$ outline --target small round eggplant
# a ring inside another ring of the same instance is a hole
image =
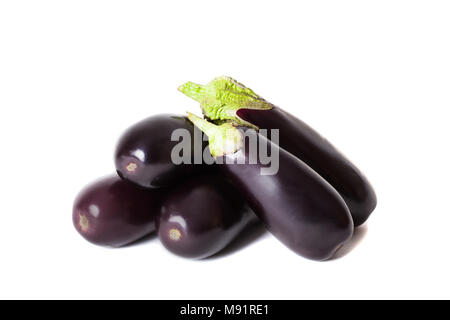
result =
[[[196,259],[206,258],[217,253],[224,248],[251,222],[256,220],[256,216],[250,210],[243,199],[223,177],[217,174],[208,174],[190,180],[171,191],[163,202],[160,215],[157,221],[157,230],[160,241],[171,252],[180,256]]]
[[[143,187],[150,188],[167,187],[175,184],[184,178],[190,175],[201,165],[193,165],[194,145],[194,126],[188,121],[186,117],[167,114],[163,114],[150,117],[141,121],[127,129],[119,140],[115,153],[115,164],[118,174],[123,178]],[[186,141],[181,141],[184,137],[177,136],[172,140],[172,134],[178,129],[183,129],[188,136],[187,148],[180,149],[179,156],[188,161],[176,164],[172,160],[172,153],[176,145]],[[185,155],[185,151],[189,153]]]
[[[352,237],[354,225],[350,213],[343,199],[333,187],[302,161],[253,130],[247,128],[244,135],[242,130],[238,130],[229,123],[218,126],[191,114],[188,118],[204,132],[209,136],[209,148],[220,169],[229,179],[246,200],[253,211],[264,223],[269,231],[284,244],[296,253],[308,258],[316,260],[325,260],[331,258],[342,245]],[[252,142],[259,146],[267,146],[270,151],[272,160],[278,163],[278,169],[269,174],[266,169],[271,169],[266,161],[255,154],[256,149],[252,148]]]
[[[155,230],[155,221],[160,208],[161,194],[160,190],[148,190],[140,188],[114,175],[100,179],[95,182],[90,184],[83,189],[76,198],[73,207],[73,223],[76,229],[85,239],[94,244],[115,247],[120,247],[135,241],[147,235]]]
[[[204,86],[189,82],[179,87],[179,90],[188,96],[200,102],[204,115],[211,120],[230,120],[240,125],[262,129],[279,129],[279,140],[273,142],[303,161],[326,180],[340,193],[350,210],[355,226],[359,226],[365,222],[376,207],[377,201],[375,192],[368,180],[360,170],[328,141],[304,122],[280,108],[263,99],[250,89],[228,77],[219,77]]]

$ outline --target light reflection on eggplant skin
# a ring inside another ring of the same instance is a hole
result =
[[[178,216],[172,215],[169,219],[168,221],[173,223],[177,223],[181,226],[183,227],[181,228],[186,228],[186,222],[184,218],[180,216]]]
[[[143,162],[145,162],[146,159],[144,151],[140,149],[137,149],[133,151],[132,154],[134,156],[140,161]]]
[[[97,218],[99,216],[100,212],[100,210],[98,206],[94,204],[91,204],[89,207],[89,212],[93,217]]]

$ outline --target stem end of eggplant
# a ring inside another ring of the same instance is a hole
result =
[[[177,89],[189,97],[199,102],[201,106],[203,114],[208,118],[214,121],[231,121],[238,125],[252,128],[258,130],[256,126],[244,120],[237,115],[237,110],[242,109],[267,110],[273,109],[273,105],[263,99],[252,90],[230,77],[223,76],[216,78],[204,86],[188,82],[181,86]]]
[[[211,154],[214,158],[229,154],[232,154],[238,151],[243,145],[243,135],[240,130],[233,125],[233,123],[227,122],[220,125],[217,125],[188,112],[188,119],[197,127],[208,136],[209,140],[209,147]]]
[[[204,95],[204,86],[191,82],[186,82],[178,87],[177,89],[184,94],[192,99],[201,103],[201,100]]]

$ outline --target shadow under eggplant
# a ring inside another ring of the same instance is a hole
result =
[[[254,221],[247,226],[232,242],[219,252],[209,257],[202,259],[203,260],[210,260],[219,259],[228,256],[237,252],[243,249],[251,244],[255,242],[267,234],[267,232],[263,224],[259,221]]]
[[[364,239],[368,231],[368,227],[366,223],[363,225],[358,227],[354,229],[354,232],[351,239],[340,248],[336,253],[329,261],[331,261],[339,259],[345,256],[351,252],[354,248],[358,246],[360,242]]]

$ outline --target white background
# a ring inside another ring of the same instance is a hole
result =
[[[250,298],[449,298],[450,238],[449,182],[450,38],[450,3],[446,1],[123,1],[80,1],[1,1],[0,11],[0,298]],[[131,124],[149,115],[166,112],[182,113],[188,110],[199,113],[198,104],[176,91],[177,86],[186,81],[205,83],[218,75],[229,75],[253,89],[267,99],[300,117],[330,140],[361,168],[372,182],[378,195],[378,207],[342,257],[326,262],[309,261],[291,252],[268,234],[229,254],[202,261],[185,260],[169,254],[155,239],[142,244],[115,250],[93,246],[82,239],[72,227],[71,208],[75,195],[87,182],[113,171],[112,155],[117,138]]]

